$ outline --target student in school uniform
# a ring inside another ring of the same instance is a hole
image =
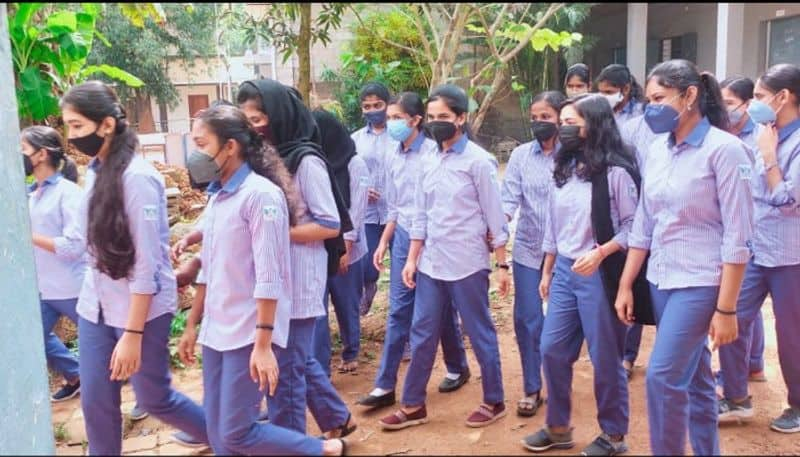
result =
[[[363,276],[362,258],[367,254],[367,242],[364,227],[364,217],[367,205],[367,193],[370,181],[369,171],[362,157],[356,154],[355,145],[346,128],[334,115],[326,111],[320,109],[311,112],[320,130],[322,149],[336,176],[337,185],[346,204],[354,229],[344,234],[346,253],[341,258],[337,273],[328,278],[323,304],[326,314],[317,319],[314,335],[314,353],[326,374],[330,377],[331,337],[327,312],[329,296],[336,314],[342,343],[342,359],[337,369],[339,373],[351,373],[357,371],[360,346],[360,322],[359,309],[363,288]]]
[[[618,126],[621,126],[631,119],[643,113],[643,90],[629,70],[626,66],[619,64],[611,64],[604,68],[598,76],[595,82],[595,87],[598,92],[606,98],[613,110],[615,120],[617,121]]]
[[[538,291],[544,254],[542,248],[548,199],[553,185],[553,158],[558,149],[558,114],[565,97],[559,91],[547,91],[534,96],[530,108],[531,129],[533,141],[520,145],[513,150],[507,165],[502,187],[503,208],[509,223],[519,208],[519,219],[516,230],[513,251],[513,276],[515,288],[514,305],[514,327],[523,373],[523,398],[517,403],[517,415],[525,417],[534,416],[543,403],[541,392],[542,387],[540,341],[544,317],[541,298]]]
[[[467,139],[463,130],[467,115],[468,106],[466,93],[457,86],[447,84],[434,88],[427,103],[427,128],[438,147],[432,166],[424,170],[417,185],[414,217],[409,234],[411,240],[407,262],[402,272],[403,280],[407,287],[416,289],[411,335],[412,358],[406,375],[401,409],[380,420],[382,428],[394,430],[428,422],[425,401],[427,384],[431,374],[444,320],[450,315],[448,305],[452,302],[460,315],[481,369],[481,380],[484,394],[482,404],[467,418],[466,425],[472,427],[485,427],[506,415],[496,331],[489,310],[489,247],[487,243],[487,232],[491,235],[498,271],[498,286],[501,297],[507,293],[509,281],[505,249],[507,234],[496,170],[488,159],[488,152]]]
[[[541,349],[548,399],[545,428],[521,441],[529,451],[539,452],[554,448],[564,449],[573,447],[570,400],[573,368],[585,337],[594,370],[594,388],[601,434],[583,451],[583,455],[615,455],[628,450],[624,438],[628,431],[628,388],[621,362],[625,328],[617,319],[608,297],[617,293],[607,281],[606,258],[627,249],[627,239],[638,199],[636,183],[631,173],[637,173],[633,151],[624,145],[611,115],[611,108],[602,96],[587,94],[565,101],[560,110],[559,140],[561,148],[555,159],[554,188],[550,194],[542,247],[545,256],[539,288],[541,296],[549,299],[541,340]]]
[[[170,325],[176,309],[176,284],[168,253],[169,232],[163,178],[152,165],[135,152],[138,137],[126,121],[124,111],[113,89],[97,80],[70,88],[61,103],[63,121],[69,128],[68,141],[80,152],[92,157],[86,177],[86,196],[81,205],[81,225],[86,235],[90,267],[86,273],[77,304],[80,358],[81,402],[91,455],[117,455],[121,453],[122,435],[120,386],[123,380],[129,379],[141,407],[160,420],[207,443],[206,426],[202,408],[187,397],[171,388],[168,343]]]
[[[731,76],[720,83],[722,98],[728,112],[729,120],[729,132],[737,136],[744,142],[752,156],[751,158],[754,162],[757,149],[757,141],[761,126],[753,121],[746,112],[749,102],[753,98],[754,82],[749,78],[741,76]],[[749,358],[749,373],[748,380],[754,382],[765,382],[766,378],[764,374],[764,351],[765,347],[763,317],[761,311],[759,311],[748,334],[750,343],[748,350]],[[724,383],[724,372],[720,369],[716,374],[716,381],[720,389]]]
[[[285,348],[288,340],[292,285],[290,266],[289,227],[296,222],[298,201],[289,201],[281,186],[291,185],[288,172],[276,155],[267,155],[263,140],[250,126],[246,116],[236,107],[222,106],[205,110],[195,121],[191,135],[198,148],[192,155],[203,154],[202,160],[190,161],[189,172],[193,174],[213,173],[217,178],[208,186],[214,190],[209,200],[203,226],[202,270],[198,278],[198,288],[179,347],[180,359],[189,364],[195,362],[194,348],[198,338],[202,346],[203,364],[204,407],[209,441],[216,455],[300,454],[305,455],[342,455],[345,449],[344,440],[322,440],[272,424],[256,424],[259,406],[265,390],[275,396],[280,370],[272,347]],[[196,326],[202,322],[199,335]]]
[[[79,217],[80,204],[84,197],[82,190],[75,182],[65,178],[58,170],[64,165],[65,157],[62,137],[55,129],[45,126],[34,126],[23,129],[20,136],[26,176],[34,176],[35,182],[29,187],[29,207],[40,301],[47,364],[65,379],[65,384],[51,396],[51,401],[59,402],[71,399],[80,393],[79,360],[52,331],[59,318],[64,315],[77,324],[76,305],[87,266],[85,256],[85,236],[81,228]]]
[[[738,339],[720,350],[720,365],[724,375],[724,398],[719,405],[719,418],[752,417],[753,407],[747,384],[749,359],[748,348],[751,344],[750,327],[755,320],[768,293],[771,297],[775,316],[778,351],[782,374],[788,391],[788,408],[770,424],[772,430],[785,433],[800,433],[800,361],[798,357],[800,318],[800,209],[800,116],[797,109],[800,104],[800,68],[792,64],[778,64],[768,69],[757,81],[747,112],[752,121],[762,125],[757,141],[755,170],[749,180],[753,193],[755,226],[751,244],[753,257],[747,267],[737,308]]]
[[[415,210],[414,199],[416,186],[425,168],[431,166],[431,161],[436,153],[437,144],[423,132],[425,111],[424,103],[417,93],[405,92],[391,98],[387,108],[387,129],[392,139],[398,142],[398,148],[386,162],[386,199],[388,211],[386,227],[373,257],[374,266],[380,271],[385,254],[391,244],[391,259],[389,297],[389,307],[382,355],[373,391],[357,400],[357,404],[371,408],[391,406],[396,403],[395,387],[404,349],[408,344],[415,304],[414,289],[407,287],[402,281],[402,270],[407,260],[410,242],[409,233]],[[470,377],[470,373],[454,307],[447,303],[448,310],[442,321],[441,343],[447,374],[439,387],[439,392],[452,392],[464,385]]]
[[[583,63],[575,63],[567,69],[564,81],[564,91],[567,97],[574,97],[585,93],[589,93],[592,89],[591,73],[589,67]]]
[[[376,293],[379,274],[372,262],[376,248],[380,240],[386,224],[387,210],[385,192],[386,160],[398,146],[388,133],[386,126],[387,105],[390,97],[389,91],[382,83],[370,82],[363,87],[359,95],[363,115],[367,125],[353,133],[352,138],[355,143],[357,152],[365,161],[369,169],[371,182],[371,186],[368,190],[368,204],[365,220],[365,227],[368,249],[367,255],[362,259],[364,275],[364,290],[360,305],[361,315],[366,315],[370,310]]]
[[[642,194],[628,241],[629,250],[615,306],[619,318],[627,324],[632,324],[633,310],[632,284],[650,251],[647,273],[656,321],[656,337],[646,374],[647,404],[651,449],[653,455],[684,455],[687,435],[695,455],[720,455],[716,410],[717,404],[707,342],[710,335],[713,349],[736,339],[736,302],[746,264],[751,256],[749,247],[752,231],[752,197],[749,184],[752,172],[746,148],[740,140],[727,132],[728,117],[722,101],[718,84],[712,75],[699,72],[693,63],[679,58],[661,63],[650,72],[646,84],[649,102],[644,117],[655,134],[670,134],[653,142],[644,163]]]
[[[340,260],[325,242],[353,229],[350,219],[332,172],[320,145],[320,133],[312,114],[304,105],[296,90],[273,80],[251,80],[242,84],[238,92],[237,101],[253,126],[276,149],[292,177],[293,184],[305,209],[296,226],[290,229],[293,292],[289,337],[287,347],[276,352],[281,374],[275,396],[267,398],[270,423],[306,433],[306,405],[319,426],[327,438],[344,437],[357,428],[348,409],[313,353],[313,337],[317,318],[325,315],[323,300],[330,261],[338,266]]]

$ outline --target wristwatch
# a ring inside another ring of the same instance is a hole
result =
[[[499,264],[501,263],[496,263],[495,266],[497,268],[508,270],[510,269],[510,267],[507,263]]]

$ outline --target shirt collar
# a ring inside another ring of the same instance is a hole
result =
[[[57,172],[45,179],[42,187],[45,187],[47,185],[51,185],[55,184],[62,178],[62,174],[59,172]],[[38,187],[38,182],[33,182],[29,187],[29,192],[35,191]]]
[[[446,151],[447,152],[463,153],[466,148],[468,139],[466,134],[462,132],[461,138]]]
[[[684,140],[682,144],[688,144],[695,147],[699,147],[703,142],[706,135],[710,129],[711,125],[707,117],[704,116],[701,120]],[[668,142],[670,146],[675,146],[675,142],[674,133],[670,133]]]
[[[745,123],[740,132],[740,136],[742,136],[750,133],[754,130],[756,126],[752,119],[748,116],[746,123]]]
[[[797,118],[789,124],[779,129],[778,134],[778,140],[780,144],[782,142],[791,135],[797,130],[800,129],[800,118]]]
[[[227,193],[235,193],[250,173],[252,171],[250,167],[247,163],[243,163],[223,187],[220,181],[212,181],[208,186],[206,192],[210,195],[220,191]]]
[[[402,153],[418,152],[420,149],[426,138],[424,132],[418,130],[417,136],[408,148],[406,150],[403,146],[402,141],[399,146],[401,154]]]
[[[628,114],[632,113],[635,109],[636,105],[636,103],[632,98],[622,109],[620,112],[623,113]]]
[[[534,155],[539,154],[539,155],[543,154],[543,149],[541,145],[537,139],[532,142],[532,146],[531,150]],[[554,149],[551,153],[550,156],[552,156],[557,152],[560,150],[560,142],[556,141]]]
[[[385,125],[384,128],[380,133],[376,133],[373,129],[373,128],[372,124],[368,122],[366,126],[367,132],[368,133],[376,136],[380,136],[386,133],[388,129]]]
[[[97,171],[101,168],[102,164],[99,158],[95,157],[88,163],[88,168],[96,172]]]

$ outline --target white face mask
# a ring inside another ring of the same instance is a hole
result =
[[[624,97],[621,91],[614,94],[603,94],[603,95],[609,103],[612,110],[624,99]]]

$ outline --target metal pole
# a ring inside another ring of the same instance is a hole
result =
[[[0,304],[0,366],[2,370],[0,377],[0,446],[0,455],[54,455],[55,451],[42,327],[28,208],[20,150],[19,123],[14,84],[1,84],[0,89],[0,182],[4,183],[0,188],[0,289],[2,296]],[[0,81],[14,81],[6,3],[0,5]]]

